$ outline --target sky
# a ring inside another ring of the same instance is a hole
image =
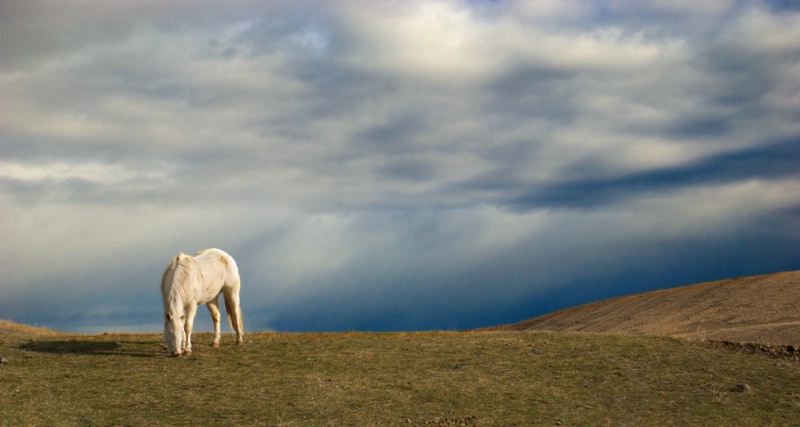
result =
[[[160,332],[164,326],[159,280],[172,257],[214,246],[226,250],[238,262],[241,278],[245,331],[456,330],[510,323],[590,301],[706,281],[800,269],[800,7],[796,1],[716,0],[497,0],[169,1],[157,0],[79,1],[5,0],[0,3],[0,295],[0,318],[67,332]],[[211,329],[208,310],[200,309],[195,330]]]

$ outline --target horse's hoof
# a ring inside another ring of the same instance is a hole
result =
[[[175,358],[179,357],[180,355],[181,357],[181,353],[177,351],[173,351],[175,352],[172,352],[171,356]]]
[[[186,356],[190,356],[192,355],[192,351],[187,350],[187,351],[184,352],[185,357]]]
[[[244,344],[244,341],[243,340],[239,340],[238,342],[237,340],[237,346],[240,346]]]
[[[210,345],[214,348],[218,348],[219,347],[219,343],[218,342],[214,342]]]

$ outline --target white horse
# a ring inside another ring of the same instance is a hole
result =
[[[219,294],[223,293],[229,323],[237,335],[237,344],[243,344],[243,327],[239,296],[240,288],[240,278],[237,265],[232,257],[222,250],[213,248],[200,251],[192,257],[181,253],[171,260],[163,275],[161,287],[164,305],[165,324],[164,331],[164,340],[171,355],[176,357],[182,354],[192,355],[191,333],[198,305],[207,303],[214,325],[214,334],[213,347],[218,347],[221,335],[220,326]]]

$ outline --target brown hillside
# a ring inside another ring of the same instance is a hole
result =
[[[718,340],[772,344],[800,344],[800,271],[793,271],[712,282],[616,298],[567,309],[514,324],[488,328],[493,330],[520,331],[524,330],[577,331],[605,333],[625,333],[676,337],[694,340]]]
[[[7,340],[14,340],[23,338],[27,339],[35,337],[52,336],[65,335],[65,334],[48,330],[47,329],[18,324],[6,320],[0,319],[0,342],[3,342]]]

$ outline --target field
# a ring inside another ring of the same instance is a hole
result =
[[[195,355],[169,359],[158,335],[69,335],[6,325],[0,329],[0,354],[7,362],[0,365],[0,426],[42,425],[47,426],[273,425],[277,426],[342,425],[607,426],[677,425],[741,426],[800,425],[800,366],[798,362],[701,345],[670,338],[560,332],[531,332],[274,334],[270,333],[248,335],[245,346],[235,347],[229,334],[217,350],[206,345],[212,340],[209,334],[195,334]]]

